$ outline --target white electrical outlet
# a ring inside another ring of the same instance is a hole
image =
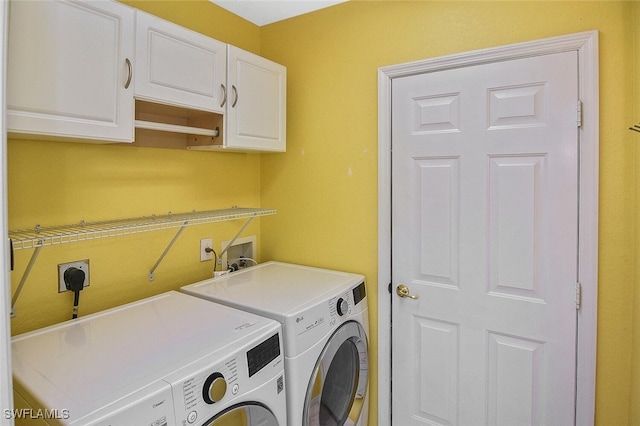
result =
[[[64,279],[64,274],[67,269],[74,267],[82,270],[85,274],[84,287],[88,287],[90,282],[89,277],[89,259],[88,259],[60,264],[58,266],[58,292],[60,293],[68,291]]]
[[[207,248],[212,249],[213,247],[212,238],[207,238],[209,239],[201,239],[200,242],[200,260],[201,262],[211,260],[213,259],[213,253],[212,251],[208,251],[206,250]]]

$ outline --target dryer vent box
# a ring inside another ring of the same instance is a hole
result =
[[[256,235],[252,236],[237,238],[222,257],[222,269],[224,270],[230,267],[241,269],[255,265],[257,261],[256,256],[257,256],[256,249]],[[228,245],[230,241],[222,241],[222,250]],[[244,258],[248,260],[241,260]]]

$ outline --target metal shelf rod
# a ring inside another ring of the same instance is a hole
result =
[[[186,220],[182,226],[175,235],[166,248],[159,258],[150,270],[148,279],[150,282],[154,280],[154,273],[157,268],[167,254],[173,246],[176,241],[182,233],[188,224]]]
[[[14,318],[16,314],[15,310],[15,306],[24,285],[29,275],[42,248],[42,246],[38,246],[34,251],[26,268],[19,284],[12,299],[10,317]]]
[[[141,129],[154,130],[177,133],[183,133],[202,136],[217,137],[219,136],[219,129],[214,129],[198,128],[194,127],[178,125],[139,120],[135,120],[135,127]]]
[[[233,244],[249,224],[250,224],[254,217],[250,217],[248,220],[227,245],[220,254],[218,258],[220,259],[221,261],[222,257]]]

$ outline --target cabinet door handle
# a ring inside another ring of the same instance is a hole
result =
[[[130,85],[132,78],[132,65],[130,60],[128,59],[130,58],[126,58],[125,61],[127,65],[128,69],[128,77],[124,87],[126,89],[128,89]]]
[[[226,88],[224,84],[221,84],[221,86],[223,93],[223,97],[222,101],[220,105],[220,107],[222,107],[226,104],[227,98],[227,93]]]
[[[233,86],[232,84],[232,89],[234,93],[234,100],[232,104],[232,108],[235,107],[238,101],[238,91],[234,84]]]

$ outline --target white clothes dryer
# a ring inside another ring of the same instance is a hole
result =
[[[368,417],[368,313],[365,283],[362,275],[276,262],[268,262],[222,276],[186,286],[180,289],[186,293],[277,320],[283,325],[285,361],[285,381],[287,385],[288,426],[336,426],[349,425],[366,426]]]
[[[213,307],[210,302],[177,292],[171,292],[17,336],[12,340],[14,390],[16,406],[11,412],[17,424],[33,424],[34,419],[41,420],[38,424],[110,426],[186,426],[257,425],[286,426],[286,403],[281,325],[276,321],[224,306]]]

